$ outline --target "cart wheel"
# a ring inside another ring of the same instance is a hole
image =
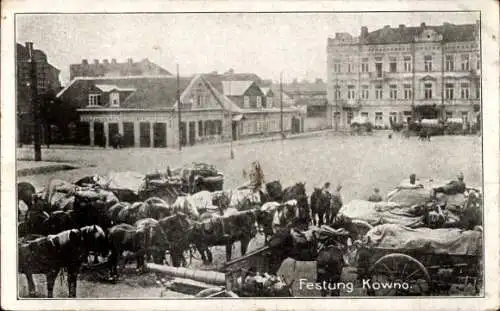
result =
[[[424,265],[414,258],[405,254],[393,253],[382,257],[375,262],[371,267],[368,273],[370,286],[366,286],[368,295],[373,296],[401,296],[428,295],[431,288],[431,280],[428,272]]]
[[[231,291],[227,291],[224,287],[215,287],[213,288],[209,288],[201,291],[196,294],[195,297],[213,298],[218,297],[227,297],[238,298],[238,295]]]

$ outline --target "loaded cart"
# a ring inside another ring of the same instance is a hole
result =
[[[436,229],[422,228],[414,229],[394,224],[386,224],[375,227],[367,233],[361,247],[358,251],[357,264],[357,270],[358,278],[369,295],[391,296],[410,295],[449,295],[452,285],[462,289],[466,287],[472,289],[474,295],[480,293],[482,286],[481,264],[482,240],[482,232],[473,230],[467,231],[454,228],[450,229]]]

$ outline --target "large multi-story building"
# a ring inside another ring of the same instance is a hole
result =
[[[427,118],[461,118],[466,122],[476,123],[479,117],[481,90],[480,32],[479,21],[474,24],[457,25],[446,23],[439,26],[429,26],[423,23],[418,27],[409,27],[402,25],[394,29],[389,26],[370,32],[362,26],[359,38],[346,33],[336,33],[335,38],[328,38],[327,47],[327,95],[331,110],[332,127],[347,127],[353,117],[358,115],[365,116],[378,127],[389,126],[391,118],[397,122]]]
[[[17,105],[17,115],[18,137],[20,143],[31,143],[33,131],[33,99],[41,106],[49,103],[44,103],[57,93],[61,88],[59,77],[60,70],[56,68],[48,62],[46,54],[42,51],[37,49],[33,49],[33,43],[27,42],[25,46],[18,43],[16,45],[17,94],[16,99]],[[36,94],[32,94],[31,81],[31,60],[35,62]],[[45,140],[45,128],[41,138]],[[31,49],[32,55],[29,54]],[[32,97],[36,95],[36,99]]]

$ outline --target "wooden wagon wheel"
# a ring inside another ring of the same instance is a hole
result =
[[[238,298],[239,296],[233,292],[229,291],[222,287],[212,287],[214,288],[209,288],[201,291],[196,294],[195,297],[213,298],[220,297],[225,297]]]
[[[419,295],[428,295],[431,288],[431,279],[427,270],[423,264],[414,258],[408,255],[399,253],[392,253],[384,256],[377,260],[370,268],[368,273],[370,286],[365,287],[369,296],[396,296]],[[363,281],[368,284],[368,279]]]

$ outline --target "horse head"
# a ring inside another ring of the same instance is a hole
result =
[[[71,234],[76,235],[78,233],[70,233],[70,240],[73,238],[78,238],[83,239],[84,245],[87,251],[94,251],[103,254],[107,253],[108,249],[108,245],[105,231],[99,226],[97,225],[87,226],[83,227],[79,230],[81,237],[76,236],[72,237]]]

